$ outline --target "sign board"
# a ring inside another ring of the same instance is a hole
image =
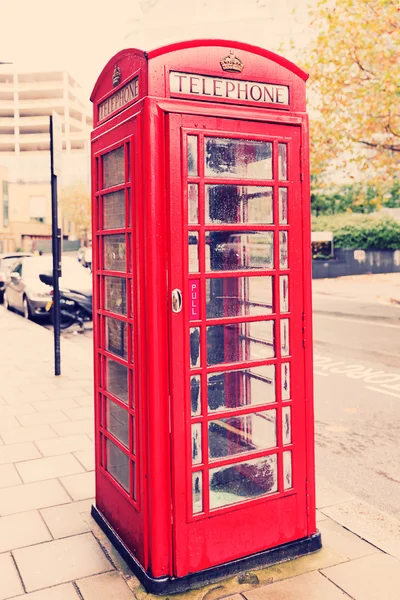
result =
[[[289,106],[289,87],[285,85],[247,81],[179,72],[171,71],[169,74],[170,94],[174,96],[189,96],[206,98],[215,100],[224,99],[263,104],[274,104],[282,106]]]
[[[60,176],[62,172],[62,121],[61,116],[57,113],[53,111],[52,116],[52,128],[53,150],[52,164],[53,168],[53,172],[55,176]]]
[[[120,88],[120,89],[98,105],[98,120],[101,121],[112,114],[135,100],[139,95],[139,80],[137,76],[131,81]]]
[[[333,233],[328,231],[324,231],[322,232],[311,232],[311,242],[332,242],[333,240]]]

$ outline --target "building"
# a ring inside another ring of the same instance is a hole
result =
[[[16,72],[4,65],[0,69],[0,165],[4,167],[0,175],[3,198],[4,189],[8,189],[8,228],[14,241],[13,247],[9,249],[10,239],[6,243],[0,222],[0,238],[7,250],[35,248],[35,241],[48,240],[51,236],[50,144],[49,117],[54,111],[61,116],[62,126],[62,174],[58,179],[59,188],[81,181],[89,187],[90,181],[90,132],[92,128],[92,115],[89,100],[82,98],[82,90],[76,81],[65,71],[38,72]],[[64,236],[68,235],[74,227],[68,222],[63,229]]]

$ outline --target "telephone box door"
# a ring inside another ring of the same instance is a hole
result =
[[[304,354],[302,330],[303,298],[302,223],[300,169],[300,127],[251,121],[176,115],[170,115],[167,157],[169,166],[170,228],[170,277],[171,307],[170,326],[171,382],[173,545],[175,575],[180,576],[230,561],[307,536],[306,444]]]

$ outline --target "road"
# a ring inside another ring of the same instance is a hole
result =
[[[316,295],[314,299],[314,346],[316,458],[318,473],[336,485],[395,517],[400,518],[400,307],[372,304]]]

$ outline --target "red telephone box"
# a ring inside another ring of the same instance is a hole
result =
[[[266,50],[237,42],[202,40],[171,45],[147,53],[134,49],[122,50],[106,64],[93,90],[94,126],[92,137],[94,324],[96,420],[96,504],[92,513],[149,591],[160,593],[181,591],[226,574],[298,556],[321,548],[320,534],[316,531],[314,480],[308,124],[305,108],[305,73],[289,61]]]

